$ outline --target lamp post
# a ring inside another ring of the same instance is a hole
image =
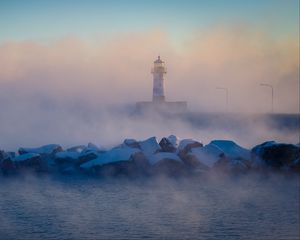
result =
[[[227,95],[229,95],[228,90],[228,88],[222,87],[216,87],[217,90],[221,90],[225,91],[226,95],[226,112],[228,112],[228,100],[229,96]]]
[[[267,87],[271,89],[271,112],[274,113],[274,89],[272,85],[271,84],[261,83],[260,86]]]

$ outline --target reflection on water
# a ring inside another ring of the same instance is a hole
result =
[[[172,180],[163,178],[148,179],[132,181],[122,179],[108,180],[68,176],[60,178],[48,177],[0,178],[0,239],[139,239],[143,238],[154,239],[288,239],[299,239],[299,178],[288,178],[280,176],[273,176],[266,178],[256,176],[228,179],[212,177],[206,178]]]

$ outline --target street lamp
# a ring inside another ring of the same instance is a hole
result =
[[[272,85],[271,84],[261,83],[260,86],[271,88],[271,105],[272,103],[271,108],[272,106],[271,110],[273,110],[270,112],[274,113],[274,89]]]
[[[221,90],[225,91],[226,95],[226,110],[228,113],[228,97],[229,99],[228,94],[229,96],[228,92],[228,88],[220,87],[216,87],[217,90]]]

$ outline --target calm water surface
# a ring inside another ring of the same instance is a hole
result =
[[[122,179],[114,180],[93,179],[80,177],[27,177],[18,178],[0,178],[0,239],[131,239],[273,239],[299,239],[299,178],[288,178],[280,176],[273,176],[266,178],[255,176],[230,179],[211,177],[207,179],[202,178],[173,180],[161,178],[131,181]]]

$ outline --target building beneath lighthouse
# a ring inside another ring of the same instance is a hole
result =
[[[138,112],[142,112],[152,110],[161,112],[174,113],[181,113],[187,111],[187,102],[183,101],[170,102],[166,100],[164,89],[164,86],[165,76],[167,72],[164,61],[161,60],[160,56],[158,56],[158,57],[154,62],[153,69],[152,67],[151,72],[153,76],[153,85],[152,102],[137,102],[136,107],[136,108]]]

